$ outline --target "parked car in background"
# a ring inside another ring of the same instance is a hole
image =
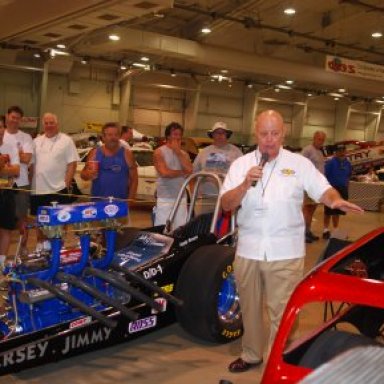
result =
[[[156,182],[157,174],[153,162],[153,150],[149,149],[132,147],[134,148],[132,150],[135,157],[138,167],[138,186],[136,198],[140,200],[151,201],[155,201]]]

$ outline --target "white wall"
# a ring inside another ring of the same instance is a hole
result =
[[[253,139],[251,122],[254,112],[258,113],[266,109],[274,108],[282,114],[288,130],[286,143],[295,146],[303,146],[310,142],[315,131],[322,130],[326,132],[328,144],[340,138],[362,140],[384,139],[384,119],[379,119],[380,104],[359,103],[352,105],[342,101],[337,102],[327,96],[308,97],[302,92],[281,91],[277,93],[272,90],[248,90],[243,83],[234,81],[231,85],[224,81],[220,83],[200,80],[195,78],[180,77],[172,78],[168,75],[152,73],[142,73],[134,77],[130,93],[128,113],[126,120],[145,134],[154,136],[163,135],[164,128],[170,121],[176,121],[187,127],[186,136],[205,136],[207,130],[211,128],[215,121],[224,120],[234,132],[233,141],[245,144],[252,143]],[[76,67],[68,75],[49,74],[46,110],[58,114],[63,132],[79,132],[84,129],[87,122],[102,123],[119,120],[119,86],[116,73],[108,69],[98,70],[90,68]],[[4,113],[7,107],[13,104],[21,105],[27,116],[36,116],[39,110],[41,73],[16,71],[0,69],[0,107]],[[195,120],[186,111],[192,100],[196,102]]]
[[[113,83],[106,81],[100,81],[81,79],[82,80],[71,81],[66,77],[58,75],[50,75],[48,82],[47,111],[55,113],[59,116],[60,124],[63,131],[72,133],[79,132],[85,129],[87,122],[103,123],[109,121],[117,121],[119,108],[116,106],[112,105],[112,99]]]

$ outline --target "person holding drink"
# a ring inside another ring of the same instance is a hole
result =
[[[4,140],[5,126],[5,120],[4,116],[0,116],[0,255],[2,259],[5,259],[10,243],[11,231],[15,229],[17,225],[16,208],[14,192],[10,189],[14,183],[14,178],[19,177],[20,167],[20,163],[17,145],[16,141],[13,139],[6,142]]]
[[[102,140],[103,144],[99,147],[93,149],[89,154],[85,165],[81,173],[81,178],[86,181],[92,180],[91,195],[95,197],[112,197],[122,199],[134,199],[136,195],[138,180],[137,166],[133,154],[129,149],[122,147],[119,141],[120,137],[120,127],[118,123],[111,122],[105,124],[102,128]]]

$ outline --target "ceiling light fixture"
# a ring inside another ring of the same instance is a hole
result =
[[[296,11],[293,7],[289,7],[285,9],[284,10],[284,14],[288,15],[290,16],[295,14],[296,12]]]
[[[69,53],[67,52],[52,48],[51,48],[49,49],[48,50],[49,54],[51,58],[52,58],[58,55],[61,56],[69,56]]]
[[[84,57],[82,57],[80,62],[82,62],[80,63],[84,65],[88,64],[89,60],[88,58]]]
[[[213,79],[218,81],[219,82],[226,81],[231,82],[232,80],[232,79],[228,77],[221,74],[214,74],[210,76],[212,77],[210,78],[214,78]]]
[[[57,44],[56,47],[60,49],[66,49],[66,45],[64,44]]]
[[[37,52],[33,54],[33,57],[36,58],[41,58],[41,54]]]
[[[201,32],[204,34],[208,34],[212,32],[211,28],[207,25],[206,25],[202,27]]]
[[[120,40],[120,36],[116,34],[111,34],[108,36],[109,40],[114,41],[118,41]]]
[[[382,32],[378,31],[376,32],[374,32],[370,35],[374,38],[381,38],[383,36]]]
[[[328,95],[336,98],[340,98],[343,97],[343,94],[334,92],[330,92],[329,94],[328,92]]]
[[[137,68],[141,68],[145,70],[146,71],[147,71],[151,70],[151,66],[150,65],[138,62],[134,62],[133,64],[132,62],[132,66],[136,67]]]
[[[173,68],[172,70],[171,68],[170,73],[172,77],[176,77],[176,74]]]
[[[280,89],[288,90],[293,88],[292,87],[287,85],[282,84],[278,84],[276,87]]]
[[[286,84],[292,85],[294,82],[293,80],[286,80]]]
[[[143,56],[139,59],[142,61],[147,62],[149,61],[149,58],[145,56]]]

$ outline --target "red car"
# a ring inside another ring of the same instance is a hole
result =
[[[323,256],[324,261],[309,273],[296,288],[287,305],[262,378],[262,384],[285,383],[297,383],[313,370],[346,350],[357,346],[378,345],[382,346],[384,319],[384,226],[366,235],[354,243],[334,239],[330,240],[328,247]],[[314,329],[306,330],[306,333],[295,340],[290,341],[296,320],[300,312],[309,308],[316,309],[318,314],[324,317]],[[328,255],[334,253],[335,248],[342,249],[328,259]],[[323,306],[325,311],[321,314]]]

